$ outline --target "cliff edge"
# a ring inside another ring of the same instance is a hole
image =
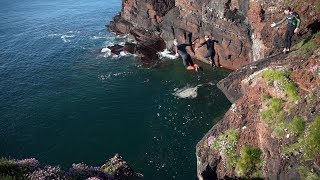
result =
[[[171,49],[173,38],[181,42],[186,41],[185,35],[191,33],[196,46],[203,41],[203,35],[210,35],[220,42],[215,47],[217,54],[215,58],[216,63],[223,67],[234,70],[228,77],[219,82],[217,86],[221,89],[233,104],[220,122],[211,129],[197,145],[196,151],[197,161],[197,173],[199,179],[239,179],[243,178],[288,179],[320,179],[320,165],[320,48],[320,2],[316,0],[298,1],[282,0],[278,1],[248,0],[205,0],[201,1],[189,0],[122,0],[122,12],[112,20],[110,26],[111,30],[118,33],[128,33],[133,35],[143,47],[147,47],[149,54],[138,51],[144,57],[155,53],[163,48]],[[271,22],[282,20],[284,6],[290,6],[303,18],[300,32],[293,37],[293,47],[287,55],[282,53],[284,35],[286,28],[286,24],[275,29],[270,27]],[[198,60],[203,60],[204,49],[194,53],[189,48],[189,53]],[[157,60],[156,55],[150,59]]]

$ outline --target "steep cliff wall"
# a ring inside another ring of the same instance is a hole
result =
[[[143,48],[148,48],[149,55],[166,47],[170,49],[174,38],[177,38],[181,42],[185,41],[184,33],[193,33],[193,41],[194,39],[197,47],[202,40],[204,35],[211,35],[220,42],[215,46],[217,53],[215,61],[223,67],[231,69],[237,69],[246,64],[271,55],[275,53],[280,52],[283,45],[283,40],[282,36],[286,26],[276,29],[270,28],[270,24],[275,20],[279,20],[283,17],[282,8],[290,3],[303,18],[303,26],[304,28],[319,21],[315,9],[316,0],[312,0],[300,2],[278,1],[248,0],[219,0],[215,1],[209,0],[198,1],[194,0],[164,0],[160,1],[152,0],[123,0],[121,13],[110,23],[111,30],[120,33],[131,33],[143,45],[140,51],[143,55]],[[191,56],[203,61],[204,48],[202,48],[194,54],[190,51]],[[302,36],[295,36],[293,40],[299,40]],[[155,55],[148,59],[156,59]],[[307,32],[302,30],[301,35]]]
[[[320,26],[320,2],[316,0],[297,1],[289,0],[273,0],[269,1],[257,0],[205,0],[201,1],[191,0],[185,0],[165,1],[159,9],[155,0],[123,1],[123,8],[121,14],[114,19],[110,26],[113,31],[120,33],[131,33],[142,43],[147,42],[160,42],[162,48],[172,48],[172,41],[175,37],[181,42],[185,42],[185,34],[192,33],[196,46],[202,41],[204,35],[211,35],[220,42],[215,46],[217,53],[215,60],[223,67],[235,70],[226,78],[218,83],[218,87],[222,90],[233,104],[222,120],[209,131],[197,146],[197,171],[199,179],[254,178],[285,179],[294,179],[319,178],[320,166],[320,117],[320,73],[320,38],[319,30]],[[294,36],[293,41],[294,46],[289,54],[282,54],[283,40],[286,25],[274,29],[269,26],[274,21],[279,21],[284,16],[282,8],[289,5],[300,14],[302,21],[300,33]],[[190,49],[190,54],[195,58],[202,60],[202,56],[205,52],[201,49],[194,54]]]
[[[287,55],[278,55],[249,64],[234,72],[227,78],[220,82],[225,87],[232,86],[224,90],[233,98],[234,102],[232,106],[221,121],[211,129],[197,145],[198,175],[199,179],[226,178],[255,178],[284,179],[297,179],[320,178],[320,130],[320,32],[294,46],[296,51]],[[233,97],[233,91],[241,92],[242,95],[237,94]]]

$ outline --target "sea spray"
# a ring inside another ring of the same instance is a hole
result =
[[[191,99],[196,98],[198,94],[197,92],[198,88],[202,86],[202,84],[198,85],[194,87],[186,86],[180,89],[176,88],[174,91],[173,95],[179,98],[188,99],[186,98]]]
[[[165,49],[164,51],[156,53],[158,54],[160,59],[166,58],[171,59],[175,59],[178,57],[172,54],[171,53],[168,49]]]

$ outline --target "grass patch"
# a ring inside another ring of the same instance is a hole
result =
[[[319,12],[320,12],[320,2],[317,2],[316,5],[316,11]]]
[[[297,49],[296,54],[305,57],[303,58],[307,58],[309,57],[313,54],[314,50],[316,50],[319,46],[316,41],[316,37],[320,36],[320,32],[317,33],[309,38],[303,40],[294,46],[295,49]],[[317,7],[317,9],[319,5],[320,7],[320,2]]]
[[[273,113],[278,113],[282,110],[283,106],[283,100],[279,98],[274,98],[270,100],[269,105]]]
[[[281,112],[283,105],[283,100],[279,98],[271,98],[273,99],[269,99],[267,104],[268,108],[268,109],[261,112],[261,115],[264,120],[266,120],[267,123],[273,123],[273,120],[276,118],[278,118],[280,112]]]
[[[297,134],[299,135],[303,133],[305,129],[305,120],[304,122],[303,118],[299,117],[294,117],[294,119],[293,120],[289,122],[289,124],[288,128],[291,133]]]
[[[311,160],[315,158],[315,156],[319,154],[320,152],[320,117],[316,117],[312,123],[310,125],[308,132],[305,134],[303,144],[304,152],[303,156],[304,155],[305,160]]]
[[[285,130],[288,128],[288,124],[286,122],[285,123],[283,119],[279,119],[281,120],[275,121],[277,122],[271,125],[271,126],[273,130],[272,134],[277,138],[280,139],[280,138],[284,138],[287,133]]]
[[[282,99],[278,98],[271,98],[273,99],[269,99],[268,104],[267,102],[268,109],[261,111],[260,115],[261,115],[262,119],[273,129],[272,133],[275,137],[279,138],[283,138],[286,134],[287,133],[298,134],[298,135],[304,132],[305,128],[305,121],[300,117],[296,117],[292,120],[290,122],[286,122],[284,119],[285,115],[283,111],[282,112],[284,102]],[[288,130],[288,132],[285,131]]]
[[[284,148],[284,153],[287,154],[292,154],[290,153],[299,154],[301,151],[305,161],[312,160],[320,153],[320,117],[316,117],[313,122],[309,125],[308,131],[304,131],[305,127],[305,124],[301,118],[296,118],[290,122],[289,126],[291,130],[299,134],[297,142],[285,147]]]
[[[301,179],[310,180],[318,180],[320,179],[320,175],[319,173],[315,173],[309,170],[307,167],[302,166],[300,167],[299,168],[299,174]]]
[[[294,154],[299,154],[301,146],[301,142],[299,140],[299,142],[291,144],[292,145],[286,146],[283,148],[283,153],[287,155],[289,155],[293,153]]]
[[[290,101],[293,102],[297,101],[299,99],[298,94],[298,89],[296,85],[289,79],[290,74],[289,71],[281,70],[267,70],[262,73],[262,77],[268,81],[268,84],[273,84],[275,80],[276,81],[280,83],[280,88],[282,88]]]
[[[261,95],[261,100],[264,101],[268,100],[272,98],[273,97],[269,94],[267,94],[265,93]]]
[[[226,159],[227,169],[230,169],[235,168],[237,161],[236,145],[240,137],[240,136],[237,130],[233,129],[230,129],[225,132],[225,133],[221,135],[213,142],[212,147],[215,150],[219,151],[224,154],[224,155]]]
[[[240,156],[239,160],[236,165],[236,173],[241,177],[247,177],[249,176],[258,170],[261,165],[261,161],[262,163],[261,157],[262,153],[260,149],[250,146],[243,146],[241,150]]]

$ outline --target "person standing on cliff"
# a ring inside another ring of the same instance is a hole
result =
[[[294,34],[299,32],[299,28],[300,26],[301,20],[298,14],[298,13],[291,11],[293,10],[289,7],[284,8],[284,12],[286,15],[282,20],[276,23],[274,21],[271,25],[271,27],[275,27],[281,24],[286,20],[288,21],[287,29],[285,35],[285,47],[283,50],[284,53],[286,53],[290,51],[291,44],[292,42],[291,40]]]
[[[188,53],[186,49],[187,46],[191,46],[194,45],[190,43],[190,44],[183,43],[179,44],[178,43],[176,39],[174,39],[173,43],[175,47],[175,54],[177,58],[180,55],[182,57],[184,66],[189,70],[194,69],[198,72],[200,69],[200,67],[198,65],[194,64],[192,60],[190,55]]]
[[[207,52],[204,57],[205,59],[209,61],[210,65],[213,67],[218,67],[218,65],[216,65],[214,60],[215,54],[214,44],[215,42],[218,43],[218,41],[213,39],[213,37],[209,38],[210,37],[206,35],[205,38],[204,36],[205,41],[199,45],[199,46],[195,48],[195,51],[197,51],[197,49],[203,47],[201,46],[206,45],[207,47]]]

